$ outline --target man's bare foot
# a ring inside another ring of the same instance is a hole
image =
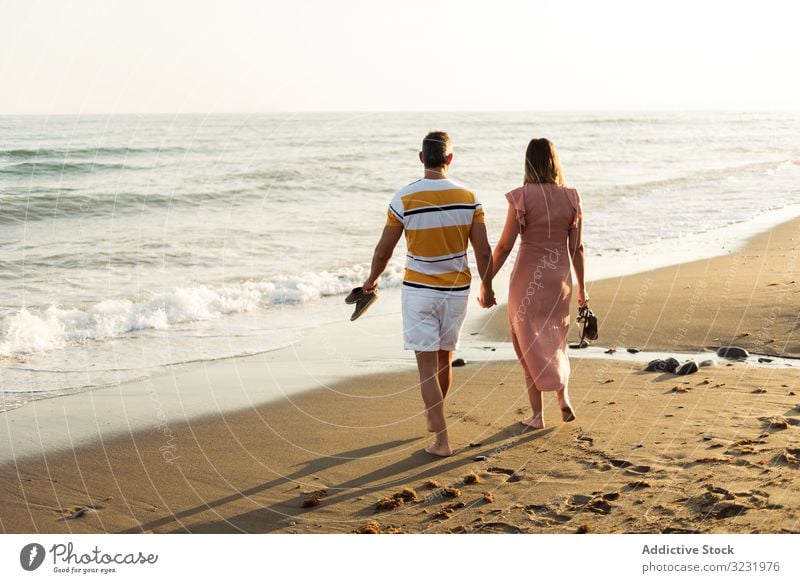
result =
[[[452,456],[453,452],[449,445],[435,443],[425,448],[425,451],[430,454],[441,457],[447,457]]]
[[[576,417],[573,410],[570,405],[566,405],[561,407],[562,419],[565,422],[570,422],[575,421]]]
[[[541,429],[545,427],[545,425],[540,415],[533,415],[523,419],[519,422],[526,426],[530,427],[534,429]]]

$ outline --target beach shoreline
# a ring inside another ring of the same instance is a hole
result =
[[[37,433],[40,443],[26,438],[18,443],[0,438],[0,463],[64,446],[66,428],[61,420],[63,408],[78,410],[82,416],[92,416],[97,400],[105,406],[125,395],[126,403],[118,402],[114,408],[118,413],[113,421],[106,419],[104,425],[115,425],[121,432],[144,429],[189,416],[211,415],[279,400],[299,392],[315,390],[349,378],[384,370],[388,367],[415,367],[413,355],[398,349],[402,345],[399,288],[388,288],[367,316],[354,323],[349,322],[350,308],[334,298],[301,309],[291,305],[280,319],[295,321],[305,314],[306,328],[287,346],[254,354],[176,364],[142,371],[139,379],[119,381],[102,386],[43,394],[7,393],[3,395],[7,415],[26,428],[21,433]],[[796,220],[799,209],[788,207],[763,214],[750,221],[675,242],[668,252],[654,244],[638,250],[629,257],[591,257],[587,276],[590,287],[609,279],[622,278],[680,264],[689,264],[738,253],[755,237]],[[460,357],[485,359],[486,340],[508,342],[502,298],[506,296],[511,259],[495,280],[495,288],[502,305],[489,313],[477,309],[476,299],[472,296],[459,352]],[[247,386],[238,386],[221,396],[215,394],[206,377],[228,376],[233,368]],[[72,426],[69,447],[98,440],[97,426]],[[15,407],[31,408],[36,401],[38,412],[10,413]],[[661,346],[656,343],[651,347],[687,350],[686,346]],[[513,352],[500,349],[509,358],[514,359]],[[194,390],[178,388],[190,382]]]
[[[685,378],[643,375],[641,363],[573,358],[573,400],[579,416],[577,424],[561,425],[548,404],[551,425],[542,432],[522,433],[514,421],[527,407],[518,367],[481,345],[504,341],[505,311],[473,317],[463,329],[469,365],[455,371],[454,391],[447,405],[453,438],[460,448],[455,457],[440,462],[419,455],[428,438],[421,430],[421,406],[412,359],[401,351],[398,307],[379,302],[359,329],[362,338],[352,346],[337,345],[323,326],[291,349],[177,370],[143,382],[36,402],[4,414],[2,488],[11,501],[1,516],[4,532],[351,532],[376,519],[381,531],[574,532],[583,525],[593,532],[650,532],[671,520],[677,529],[707,532],[797,531],[791,438],[797,430],[796,370],[723,363]],[[800,245],[800,220],[794,219],[748,240],[741,252],[591,283],[592,306],[600,318],[601,346],[691,353],[731,342],[762,354],[800,356],[797,315],[800,285],[794,280]],[[420,502],[409,500],[388,515],[373,512],[377,499],[413,487]],[[663,447],[637,446],[636,438],[657,428],[665,434],[692,427],[679,441],[661,439]],[[459,484],[462,496],[452,499],[424,483]],[[658,520],[635,520],[637,506],[646,507]],[[674,470],[687,476],[679,487],[668,480]],[[475,473],[482,486],[461,484],[468,473]],[[787,419],[781,431],[760,419]],[[629,486],[637,480],[649,483],[647,494]],[[322,387],[309,393],[302,384],[312,378]],[[319,375],[320,369],[338,362],[336,374]],[[359,359],[366,348],[386,358]],[[697,521],[702,512],[732,515]],[[644,415],[641,400],[659,405]],[[277,399],[270,380],[281,378]],[[545,465],[547,478],[531,477]],[[294,372],[297,385],[286,384]]]

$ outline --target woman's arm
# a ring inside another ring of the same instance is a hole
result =
[[[582,217],[579,216],[576,226],[569,231],[568,240],[568,244],[572,261],[577,279],[578,289],[578,304],[582,305],[589,299],[585,287],[585,258],[584,247],[582,239]]]
[[[492,263],[493,271],[492,278],[496,275],[504,264],[513,248],[519,232],[519,224],[517,220],[515,208],[510,203],[506,220],[501,236],[494,250]]]

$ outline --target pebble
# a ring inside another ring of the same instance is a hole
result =
[[[677,359],[671,357],[666,359],[656,359],[649,362],[645,370],[652,372],[673,372],[681,365]]]
[[[749,357],[749,352],[745,349],[740,347],[734,346],[726,346],[720,347],[717,351],[717,355],[721,357],[732,359],[740,359]]]
[[[691,360],[686,362],[676,369],[675,372],[676,375],[686,375],[696,373],[699,369],[698,365],[695,361]]]
[[[452,366],[455,367],[461,367],[466,365],[467,361],[462,358],[457,358],[452,361]]]

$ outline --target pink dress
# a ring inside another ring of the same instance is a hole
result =
[[[576,190],[551,184],[529,184],[506,193],[506,197],[515,210],[520,229],[521,244],[511,276],[508,302],[510,331],[514,348],[522,366],[528,384],[532,383],[541,391],[555,391],[567,388],[570,366],[567,354],[567,339],[570,323],[570,303],[572,291],[572,277],[571,258],[568,249],[568,237],[577,237],[577,223],[581,213],[580,197]]]

